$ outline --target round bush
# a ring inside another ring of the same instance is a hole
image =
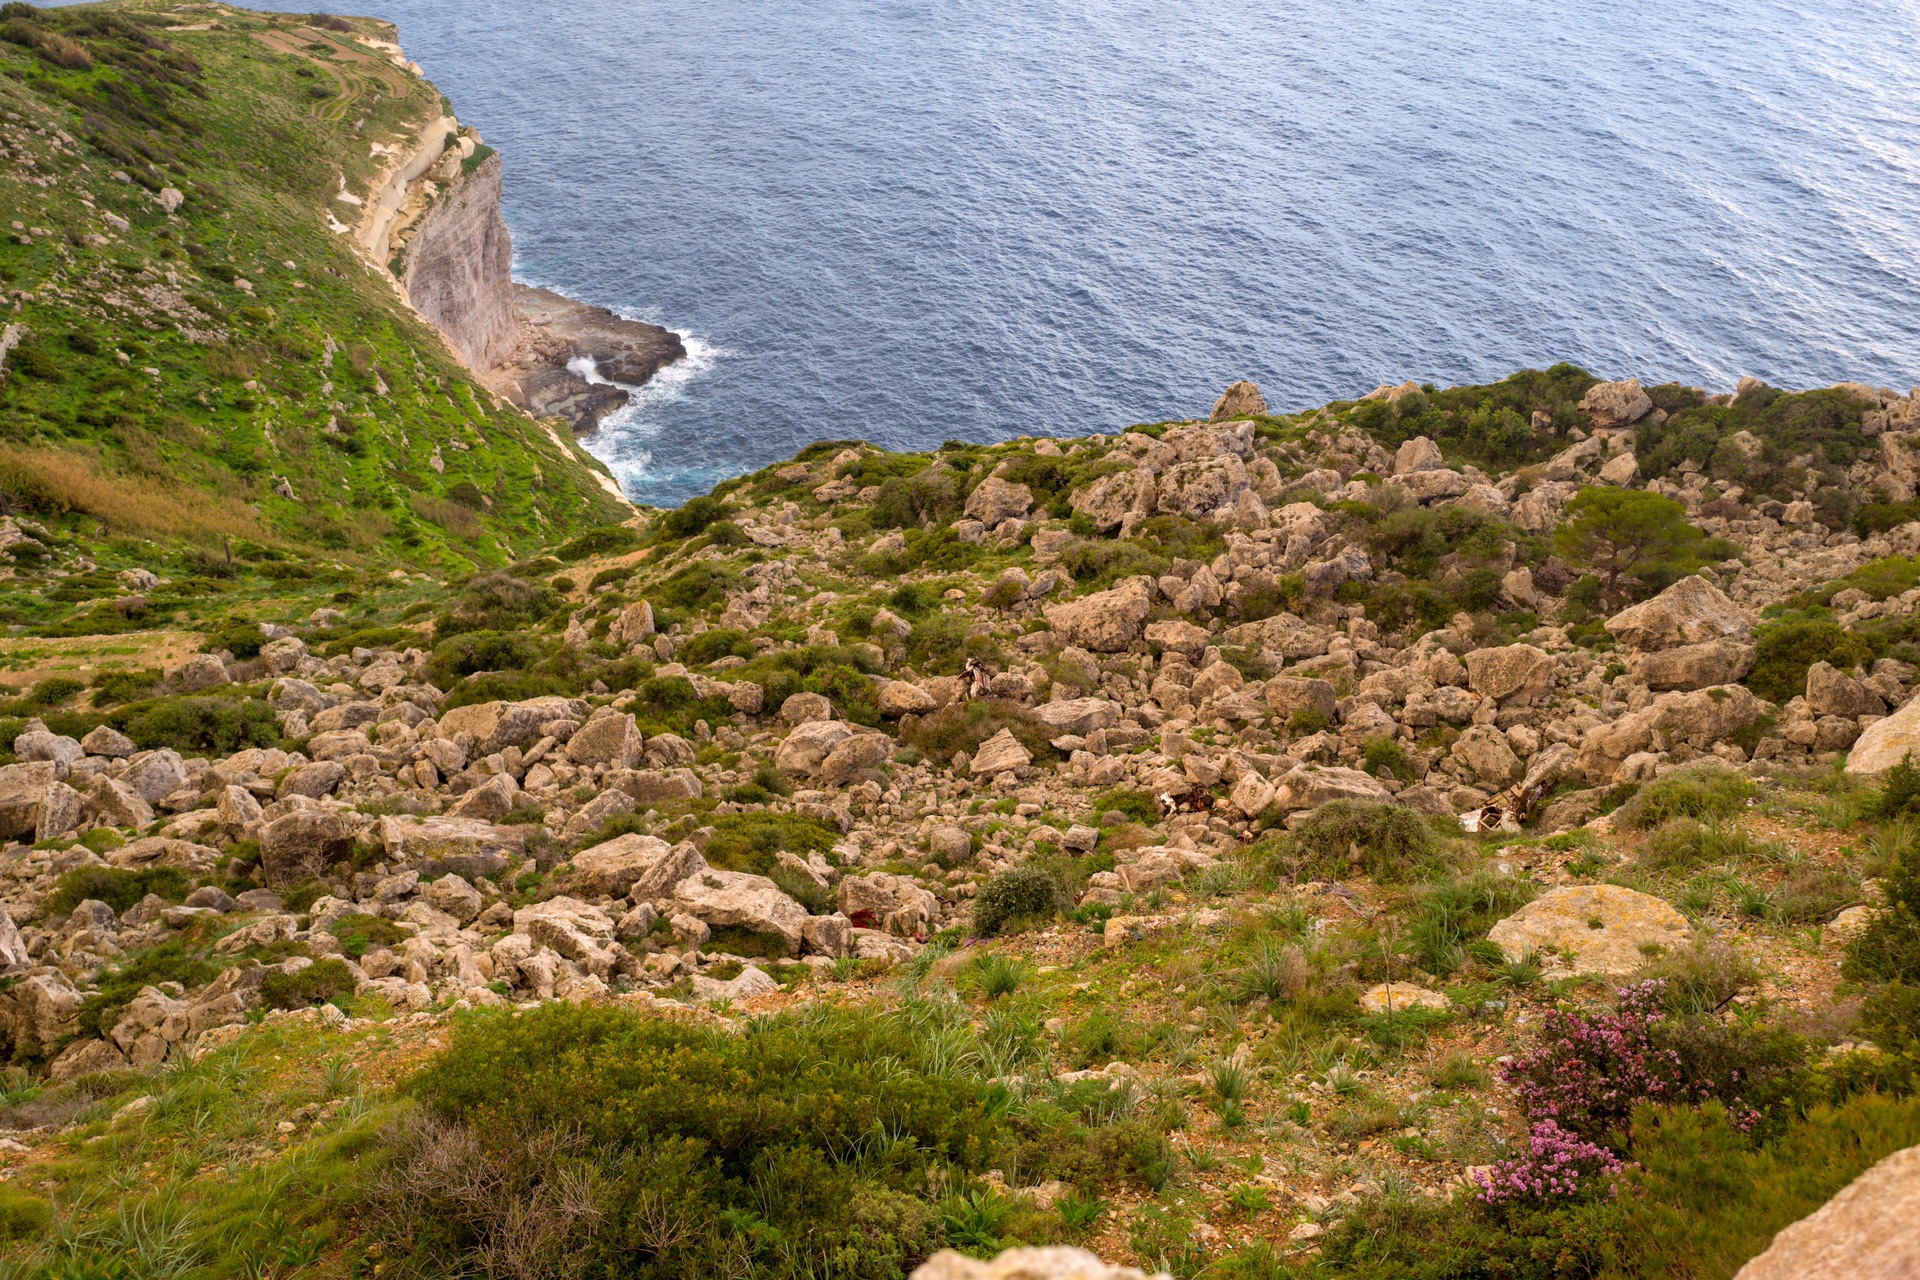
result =
[[[1022,866],[998,872],[983,885],[974,901],[973,932],[982,937],[995,935],[1012,922],[1025,918],[1053,915],[1059,908],[1062,894],[1058,882],[1045,869],[1034,866]]]

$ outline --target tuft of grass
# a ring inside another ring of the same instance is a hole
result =
[[[1617,812],[1617,820],[1628,829],[1650,830],[1673,818],[1713,819],[1729,817],[1745,808],[1747,800],[1755,794],[1754,784],[1745,776],[1717,762],[1690,765],[1672,771],[1641,787]]]

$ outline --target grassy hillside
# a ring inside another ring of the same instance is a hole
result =
[[[434,87],[388,60],[393,28],[370,20],[326,21],[207,8],[172,9],[140,1],[39,11],[16,2],[0,11],[0,262],[9,339],[0,394],[0,503],[87,552],[104,572],[136,564],[164,575],[288,581],[287,563],[337,574],[398,564],[446,575],[499,564],[626,514],[570,442],[491,398],[401,301],[393,281],[358,258],[336,230],[361,211],[337,193],[365,193],[387,147],[404,147],[419,124],[448,110]],[[0,621],[30,625],[73,614],[72,600],[52,611],[30,565],[0,593]]]

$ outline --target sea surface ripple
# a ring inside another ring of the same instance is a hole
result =
[[[1920,378],[1920,0],[1819,4],[1772,0],[1228,0],[984,3],[980,0],[571,0],[382,0],[408,51],[504,156],[518,276],[686,333],[692,354],[589,442],[637,500],[671,504],[820,437],[863,438],[892,448],[1090,431],[1203,413],[1228,380],[1253,377],[1277,406],[1300,407],[1410,378],[1450,385],[1568,359],[1599,373],[1727,388],[1744,373],[1793,387],[1853,379],[1904,388]]]

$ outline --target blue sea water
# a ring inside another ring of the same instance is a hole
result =
[[[1251,376],[1277,407],[1301,407],[1398,381],[1477,382],[1566,359],[1604,375],[1728,387],[1744,373],[1781,385],[1920,383],[1920,1],[1715,0],[1187,0],[1183,3],[938,0],[381,0],[409,53],[504,157],[518,276],[683,332],[691,353],[589,442],[637,500],[673,503],[820,437],[860,437],[892,447],[1100,430],[1205,412],[1227,381]]]

